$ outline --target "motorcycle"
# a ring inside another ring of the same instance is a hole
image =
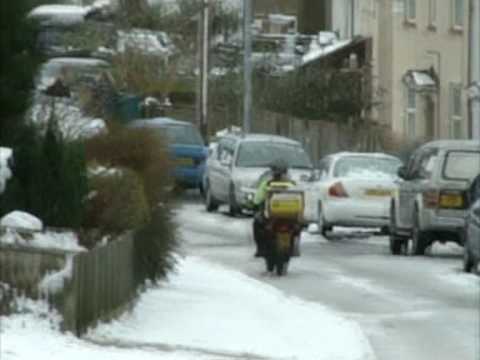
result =
[[[291,257],[300,256],[299,249],[300,234],[302,229],[302,223],[301,219],[303,215],[304,205],[304,192],[289,188],[292,186],[278,185],[273,182],[267,195],[265,210],[266,226],[267,234],[265,248],[265,260],[268,273],[275,271],[278,276],[286,275]]]

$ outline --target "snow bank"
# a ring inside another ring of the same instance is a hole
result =
[[[5,189],[7,181],[9,180],[11,176],[12,176],[11,171],[8,165],[9,160],[12,156],[12,151],[10,148],[0,147],[0,194],[2,194]]]
[[[200,353],[222,354],[225,358],[236,357],[240,358],[263,357],[319,360],[374,359],[370,345],[358,326],[354,322],[341,318],[335,313],[322,306],[286,296],[275,288],[241,274],[196,258],[187,258],[179,262],[179,273],[173,276],[170,282],[161,288],[152,289],[141,298],[132,314],[126,315],[111,324],[102,325],[88,334],[89,339],[106,343],[156,344],[185,349]]]
[[[0,359],[5,360],[23,360],[27,359],[72,360],[130,360],[134,359],[151,360],[215,360],[220,358],[212,356],[204,356],[184,351],[175,351],[167,349],[155,349],[151,347],[133,347],[129,349],[121,344],[106,347],[98,346],[75,337],[71,334],[63,334],[59,332],[61,319],[57,313],[49,311],[48,304],[41,302],[34,302],[26,299],[20,302],[20,309],[22,313],[8,317],[0,317],[0,330],[1,346]]]
[[[58,250],[72,252],[79,252],[86,251],[85,247],[80,246],[77,236],[72,232],[56,232],[48,231],[43,233],[39,232],[33,234],[28,240],[16,232],[12,229],[8,229],[0,238],[0,244],[13,245],[42,249]]]
[[[0,226],[15,228],[27,229],[34,231],[41,231],[43,228],[43,224],[41,220],[30,214],[22,211],[13,211],[6,215],[0,219]]]

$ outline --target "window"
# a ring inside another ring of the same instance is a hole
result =
[[[429,0],[429,28],[436,28],[437,22],[437,0]]]
[[[452,24],[454,29],[463,29],[464,23],[465,5],[465,1],[463,0],[452,0],[452,20],[453,24]]]
[[[420,164],[418,176],[423,179],[430,179],[435,168],[438,158],[438,150],[436,149],[430,149],[424,153],[421,159]]]
[[[406,20],[411,22],[415,22],[416,18],[416,0],[405,0],[405,14]]]
[[[406,133],[409,139],[414,139],[416,136],[416,93],[414,88],[408,86],[406,94],[407,99],[406,114]]]
[[[456,139],[462,138],[463,133],[462,124],[463,117],[462,104],[462,89],[461,85],[455,84],[451,84],[450,89],[450,137]]]

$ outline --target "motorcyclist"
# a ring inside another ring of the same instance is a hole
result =
[[[265,255],[265,250],[266,238],[268,235],[266,227],[265,229],[266,221],[264,209],[266,197],[272,182],[280,182],[292,185],[296,184],[288,177],[288,166],[286,162],[280,159],[273,162],[270,166],[270,170],[269,172],[260,183],[256,191],[254,199],[254,206],[256,210],[256,213],[254,217],[253,226],[254,239],[256,244],[256,250],[255,257],[260,257]]]

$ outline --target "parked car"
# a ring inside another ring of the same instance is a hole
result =
[[[465,223],[465,230],[464,234],[465,238],[464,253],[464,270],[467,272],[478,271],[478,266],[480,262],[480,173],[473,182],[468,192],[468,196],[470,207]]]
[[[203,139],[198,129],[192,123],[168,118],[154,118],[150,119],[140,119],[130,122],[129,127],[134,128],[147,128],[156,131],[167,139],[171,155],[175,162],[174,173],[173,175],[177,186],[184,188],[195,188],[202,190],[202,182],[207,152]]]
[[[465,224],[465,218],[468,206],[467,191],[469,184],[480,171],[480,145],[478,141],[466,140],[446,140],[427,143],[415,151],[406,166],[399,169],[399,175],[401,179],[398,190],[392,199],[390,209],[391,216],[390,231],[390,248],[393,255],[405,253],[411,238],[413,254],[420,255],[424,254],[425,250],[436,241],[446,242],[451,241],[463,245],[462,234]]]
[[[402,164],[401,160],[393,156],[381,153],[360,153],[342,152],[322,158],[319,165],[320,180],[313,188],[313,192],[310,196],[315,198],[316,210],[316,219],[320,232],[325,235],[329,231],[333,230],[333,226],[356,227],[378,227],[386,229],[389,223],[389,213],[390,199],[396,188],[397,170]]]
[[[233,132],[224,135],[218,140],[218,144],[211,147],[207,162],[204,180],[205,196],[205,203],[207,211],[216,211],[221,204],[229,204],[229,213],[233,216],[239,213],[244,209],[250,209],[256,188],[262,176],[268,172],[270,164],[276,159],[281,158],[288,163],[290,176],[297,182],[306,181],[312,177],[313,167],[310,158],[299,142],[280,136],[257,134],[244,134],[240,132]]]

